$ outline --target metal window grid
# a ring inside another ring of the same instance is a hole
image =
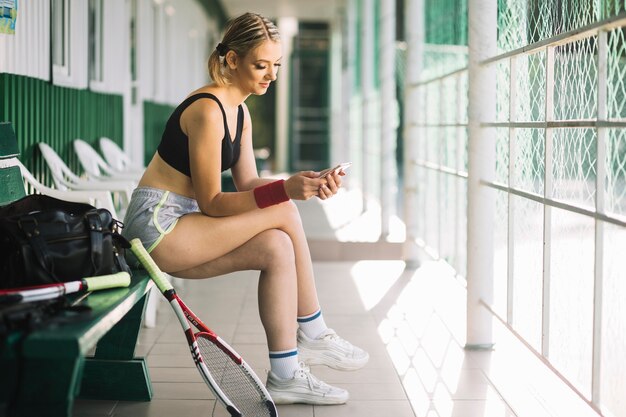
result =
[[[484,184],[508,195],[508,258],[506,300],[506,315],[490,304],[486,306],[576,392],[595,409],[609,411],[604,403],[603,392],[607,391],[602,375],[606,363],[603,359],[603,322],[606,311],[603,307],[605,272],[605,228],[616,226],[617,230],[626,227],[624,187],[626,150],[624,130],[626,126],[624,75],[626,67],[624,33],[626,18],[621,15],[550,37],[487,59],[483,64],[508,68],[508,94],[502,94],[509,107],[499,113],[498,120],[483,123],[483,127],[508,130],[508,135],[503,135],[506,143],[508,171],[493,181]],[[590,364],[569,364],[552,352],[558,338],[571,339],[571,335],[558,334],[552,324],[560,319],[558,309],[554,307],[556,296],[552,287],[563,284],[554,281],[553,269],[561,266],[553,260],[558,233],[565,232],[593,235],[592,293],[589,297],[592,306],[581,305],[580,309],[592,310]],[[514,262],[517,239],[514,223],[517,204],[525,200],[540,204],[543,208],[543,250],[541,292],[540,340],[534,339],[525,326],[517,326]],[[543,133],[543,147],[537,147],[537,153],[543,153],[543,166],[536,170],[530,186],[520,179],[519,155],[521,151],[519,134],[529,130]],[[564,230],[555,230],[563,224],[556,218],[571,217],[568,213],[579,216],[576,223],[591,223],[591,233],[579,224]],[[533,82],[541,81],[534,88],[520,81],[520,74],[537,74]],[[516,71],[520,62],[537,61],[538,56],[540,64],[534,67],[526,65],[523,71]],[[543,115],[532,111],[533,106],[545,108]],[[528,95],[543,89],[543,96],[533,98]],[[543,185],[539,190],[536,186],[537,182]],[[528,89],[520,92],[520,86]]]
[[[615,300],[607,304],[605,293],[608,279],[613,282],[620,266],[615,249],[608,251],[607,242],[621,242],[626,234],[626,17],[623,13],[590,24],[592,17],[573,18],[574,8],[562,12],[569,19],[563,25],[564,31],[560,33],[546,21],[512,23],[499,15],[501,36],[518,36],[521,26],[534,41],[525,45],[522,39],[514,39],[500,54],[482,62],[484,66],[495,65],[497,69],[497,118],[481,125],[498,131],[496,179],[482,184],[497,190],[497,213],[507,215],[500,232],[506,245],[504,262],[493,267],[506,275],[504,290],[495,290],[505,298],[504,303],[483,304],[570,387],[594,409],[608,413],[623,412],[620,393],[625,383],[614,378],[626,366],[623,357],[613,372],[606,366],[609,358],[618,359],[625,349],[623,340],[617,342],[621,348],[609,348],[605,333],[626,327],[624,314],[611,319],[618,324],[607,324],[607,309],[616,307]],[[446,259],[464,276],[464,248],[451,248],[445,245],[447,210],[453,205],[457,218],[452,231],[454,239],[463,239],[465,196],[462,192],[467,176],[467,68],[459,68],[458,59],[448,59],[447,65],[431,65],[421,82],[408,86],[420,92],[419,116],[413,126],[420,131],[418,146],[420,158],[410,161],[418,167],[420,234],[435,256]],[[591,340],[589,346],[571,346],[571,351],[590,359],[574,365],[561,346],[573,340],[571,329],[565,328],[564,308],[555,304],[555,292],[563,287],[564,259],[570,248],[563,238],[567,233],[577,235],[583,245],[593,244],[591,251],[590,282],[572,280],[591,291],[580,290],[574,294],[585,302],[577,310],[571,300],[565,303],[573,312],[571,321],[589,312]],[[535,290],[521,289],[519,255],[528,249],[523,234],[528,232],[530,240],[536,231],[541,231],[536,247],[526,254],[526,258],[539,254],[538,264],[532,267],[540,276]],[[525,307],[518,297],[525,291],[539,291],[540,297]],[[538,215],[541,221],[529,231],[524,229],[523,219]],[[534,317],[535,323],[517,323],[522,312]],[[456,198],[450,196],[447,185],[450,181],[455,183]],[[547,9],[535,17],[541,21],[551,11]],[[549,8],[548,3],[539,2],[538,8]]]

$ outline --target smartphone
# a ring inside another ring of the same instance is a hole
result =
[[[320,172],[318,178],[323,178],[332,173],[338,172],[339,171],[343,171],[352,165],[352,162],[346,162],[338,164],[334,167],[326,169]]]

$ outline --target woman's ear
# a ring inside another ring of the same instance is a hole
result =
[[[226,63],[230,70],[234,70],[237,68],[238,58],[237,54],[233,50],[229,50],[225,55],[225,59]]]

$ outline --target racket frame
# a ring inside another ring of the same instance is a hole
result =
[[[254,371],[236,351],[200,320],[178,295],[169,281],[145,249],[138,238],[131,240],[131,250],[146,270],[172,308],[184,331],[194,362],[204,381],[215,395],[218,401],[225,407],[232,417],[242,417],[241,413],[220,387],[205,364],[197,343],[197,336],[201,334],[208,334],[208,339],[228,356],[253,380],[263,395],[267,407],[271,417],[277,417],[276,407],[269,393]],[[192,325],[199,331],[194,333]]]
[[[68,294],[84,291],[90,291],[109,288],[122,287],[128,287],[130,283],[130,276],[128,272],[121,271],[117,273],[99,276],[84,278],[80,280],[65,282],[33,286],[16,288],[4,290],[0,290],[0,300],[5,299],[23,303],[39,301],[56,298]]]
[[[196,323],[201,323],[199,320],[191,321],[187,317],[197,318],[177,295],[174,289],[170,289],[163,294],[167,299],[171,306],[184,331],[194,363],[199,371],[204,381],[214,393],[216,397],[228,411],[233,416],[241,416],[240,412],[221,389],[206,366],[197,342],[197,334],[206,333],[210,335],[216,345],[221,348],[219,343],[216,343],[218,337],[212,332],[201,332],[194,333],[190,323],[193,323],[200,330]],[[229,357],[234,358],[230,353]]]

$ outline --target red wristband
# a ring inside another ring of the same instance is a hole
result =
[[[284,183],[285,181],[281,179],[258,187],[254,188],[254,195],[258,208],[264,208],[290,200],[285,190]]]

